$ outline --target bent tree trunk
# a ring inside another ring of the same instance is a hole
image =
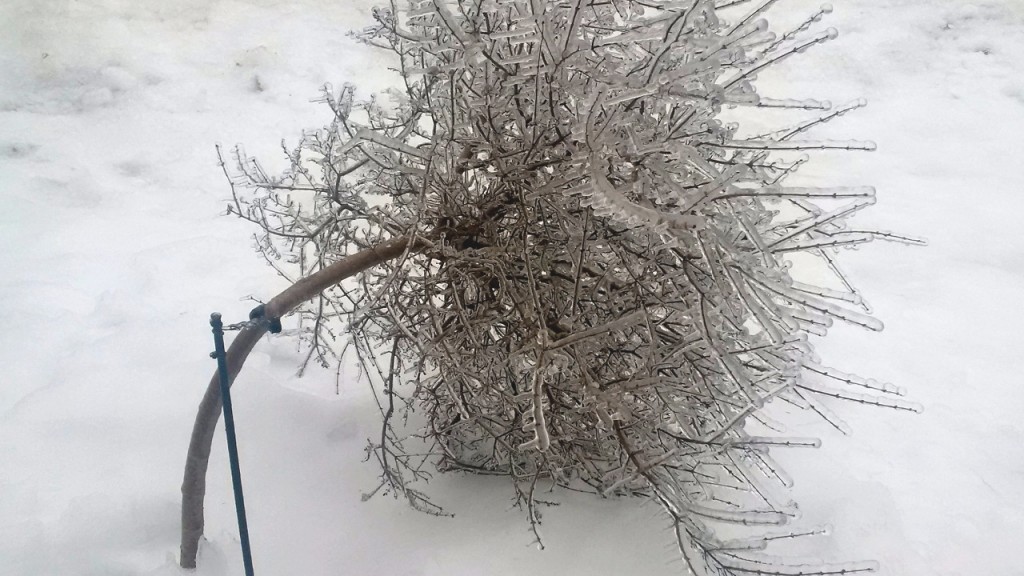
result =
[[[218,375],[215,371],[199,406],[190,441],[182,486],[182,493],[180,565],[184,568],[195,568],[199,541],[204,529],[204,501],[206,485],[206,475],[213,437],[221,411],[221,399]],[[402,255],[407,247],[412,251],[423,249],[425,243],[419,241],[409,247],[409,237],[402,236],[352,255],[300,280],[271,300],[265,307],[265,318],[275,319],[286,315],[299,305],[345,279],[374,266]],[[226,353],[229,383],[233,382],[256,343],[267,330],[266,322],[243,329],[231,344]]]

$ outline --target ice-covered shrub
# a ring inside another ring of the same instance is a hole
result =
[[[788,563],[761,553],[770,542],[820,530],[774,529],[726,538],[720,526],[780,527],[795,516],[797,506],[786,496],[787,477],[769,454],[774,447],[817,447],[817,439],[747,433],[752,420],[771,430],[763,406],[774,401],[816,412],[839,429],[846,427],[821,401],[825,397],[914,411],[892,385],[822,366],[807,336],[824,335],[835,320],[881,330],[860,294],[836,265],[840,249],[878,239],[917,242],[894,234],[849,227],[848,218],[875,202],[872,187],[788,187],[785,179],[808,160],[803,151],[874,148],[870,142],[808,140],[809,130],[860,106],[760,96],[752,83],[762,70],[836,36],[834,29],[816,30],[827,6],[784,35],[771,32],[762,15],[775,0],[587,1],[469,0],[458,3],[428,0],[374,12],[376,23],[358,37],[395,54],[402,88],[360,103],[349,86],[324,93],[334,117],[329,126],[305,135],[284,175],[271,178],[253,160],[237,154],[232,212],[259,225],[258,244],[270,263],[293,281],[380,246],[401,247],[356,278],[328,288],[300,307],[300,334],[308,345],[307,363],[356,355],[376,389],[382,414],[382,431],[367,449],[382,467],[381,487],[428,511],[439,511],[416,486],[429,467],[509,476],[535,528],[537,487],[554,485],[606,495],[625,494],[655,498],[670,515],[685,563],[697,574],[827,574],[869,571],[873,564],[815,565]],[[749,138],[720,118],[725,107],[791,109],[806,120]],[[789,265],[798,252],[832,274],[831,285],[795,280]]]

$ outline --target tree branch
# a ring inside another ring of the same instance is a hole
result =
[[[182,499],[180,565],[184,568],[195,568],[199,541],[204,529],[204,501],[206,489],[206,476],[213,438],[221,410],[221,400],[218,376],[215,372],[199,406],[190,441],[182,487]],[[406,250],[419,251],[428,245],[427,241],[416,238],[410,246],[410,237],[402,236],[373,247],[368,248],[333,264],[297,282],[272,299],[265,307],[266,318],[276,319],[289,313],[299,305],[344,280],[367,269],[402,255]],[[265,323],[244,328],[234,340],[227,351],[227,358],[229,385],[233,383],[254,346],[267,330]]]

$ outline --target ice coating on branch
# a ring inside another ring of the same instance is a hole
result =
[[[823,366],[815,362],[805,361],[803,365],[805,369],[832,379],[849,384],[900,396],[904,396],[907,392],[904,388],[885,382],[881,382],[871,378],[865,378],[852,374],[848,374],[835,369]]]
[[[872,141],[848,140],[819,140],[797,141],[763,140],[730,140],[720,144],[721,147],[748,150],[778,151],[789,150],[851,150],[874,151],[878,146]]]
[[[820,439],[816,438],[777,437],[767,437],[751,436],[737,444],[775,446],[818,448],[822,445]]]
[[[779,99],[762,97],[756,102],[760,107],[776,108],[813,109],[829,110],[832,106],[831,101],[822,101],[811,99]]]
[[[803,389],[822,395],[863,404],[920,413],[924,408],[918,403],[903,400],[851,391],[835,389],[805,381],[797,386]]]

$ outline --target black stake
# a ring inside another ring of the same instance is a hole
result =
[[[215,345],[215,351],[212,356],[216,358],[218,365],[221,395],[234,493],[245,572],[246,576],[253,576],[253,570],[239,463],[230,392],[229,379],[223,335],[223,326],[220,313],[212,313],[210,323],[213,329]]]

